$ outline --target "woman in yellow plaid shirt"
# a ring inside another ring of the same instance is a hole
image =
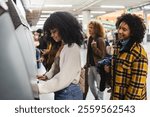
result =
[[[134,14],[124,14],[118,18],[116,24],[116,25],[118,32],[116,44],[114,50],[114,54],[112,60],[111,70],[112,80],[112,90],[111,99],[114,100],[143,100],[147,99],[146,83],[148,68],[148,60],[146,51],[144,49],[140,43],[142,42],[145,34],[146,28],[145,23],[144,25],[143,19]],[[110,71],[106,65],[105,67],[105,71]]]

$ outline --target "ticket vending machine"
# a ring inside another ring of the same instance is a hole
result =
[[[37,72],[36,63],[35,48],[34,46],[32,34],[26,21],[19,12],[16,7],[12,0],[8,0],[8,2],[1,2],[0,5],[0,100],[28,100],[39,99],[38,89],[37,85],[36,76]]]

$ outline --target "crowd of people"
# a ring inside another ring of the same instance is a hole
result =
[[[33,32],[34,36],[34,40],[36,49],[37,68],[40,68],[40,64],[43,64],[46,70],[46,73],[36,76],[39,81],[38,85],[40,94],[47,93],[54,93],[54,100],[85,100],[89,89],[90,89],[93,96],[95,100],[104,100],[104,92],[107,88],[111,94],[110,99],[115,100],[143,100],[147,99],[147,89],[146,91],[147,84],[146,84],[148,69],[148,61],[147,54],[143,47],[141,43],[145,35],[146,27],[142,18],[134,14],[126,13],[117,18],[116,25],[117,31],[115,35],[116,37],[112,45],[110,45],[106,37],[105,30],[102,23],[96,20],[91,20],[87,26],[88,36],[85,35],[80,24],[75,17],[71,14],[67,12],[55,12],[50,15],[45,22],[42,30],[38,30]],[[87,51],[86,65],[84,65],[84,78],[85,82],[84,86],[85,90],[83,91],[80,85],[81,70],[81,55],[80,51],[81,45],[87,43],[84,47]]]

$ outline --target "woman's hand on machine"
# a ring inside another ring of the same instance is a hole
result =
[[[47,76],[43,75],[37,75],[37,79],[45,81],[48,80]]]

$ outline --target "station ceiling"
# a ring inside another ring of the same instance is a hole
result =
[[[76,16],[81,15],[83,11],[91,11],[91,14],[93,15],[93,17],[110,13],[111,12],[113,12],[117,10],[123,9],[138,8],[139,6],[148,5],[150,4],[150,1],[148,0],[22,0],[24,6],[26,10],[27,17],[28,23],[29,21],[32,25],[36,25],[37,22],[41,16],[42,15],[44,19],[44,14],[46,19],[50,14],[51,13],[55,11],[66,11],[70,12]],[[121,8],[107,8],[101,7],[105,5],[106,6],[110,5],[113,6],[124,6]],[[94,11],[100,11],[104,13],[92,13],[92,12],[96,12]],[[59,6],[56,6],[57,5]],[[63,5],[65,6],[62,6]]]

